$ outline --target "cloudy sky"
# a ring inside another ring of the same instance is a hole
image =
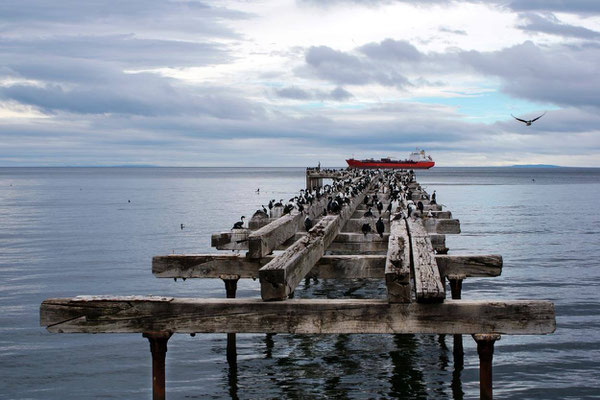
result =
[[[405,156],[417,147],[426,149],[440,166],[484,166],[523,164],[547,164],[600,167],[600,1],[596,0],[226,0],[219,1],[157,0],[102,1],[60,0],[54,1],[4,0],[0,3],[0,166],[61,165],[270,166],[344,165],[345,157]],[[547,111],[546,115],[528,128],[510,116],[530,119]]]

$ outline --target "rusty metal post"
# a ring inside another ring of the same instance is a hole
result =
[[[492,363],[495,341],[499,340],[501,336],[498,334],[474,334],[473,337],[477,344],[477,349],[480,361],[479,375],[480,379],[480,400],[493,400],[492,379]]]
[[[230,366],[236,366],[237,362],[236,333],[227,333],[227,360]],[[226,296],[228,298],[236,298],[237,283],[239,279],[239,275],[221,275],[220,278],[225,282]]]
[[[142,335],[149,340],[152,357],[152,372],[153,400],[166,400],[165,370],[165,362],[167,350],[167,343],[172,334],[171,332],[146,332]]]
[[[463,280],[466,278],[466,275],[459,274],[453,275],[455,274],[447,276],[451,290],[451,295],[452,299],[461,299],[462,285]],[[455,364],[460,364],[461,368],[464,363],[464,354],[462,336],[463,335],[457,334],[453,336],[453,353]]]

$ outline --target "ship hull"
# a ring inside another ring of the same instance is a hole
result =
[[[371,161],[364,161],[352,159],[347,159],[348,166],[352,168],[376,168],[399,169],[428,169],[434,166],[436,162],[430,161],[420,161],[416,162],[404,161],[393,162]]]

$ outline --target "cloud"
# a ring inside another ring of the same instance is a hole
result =
[[[286,87],[281,89],[275,90],[275,92],[279,97],[296,100],[318,100],[322,101],[325,100],[344,101],[353,97],[353,95],[342,87],[337,87],[328,92],[320,90],[305,90],[295,87]]]
[[[378,65],[358,56],[338,51],[326,46],[313,46],[308,49],[306,53],[306,62],[312,73],[321,78],[339,84],[347,84],[360,85],[372,83],[378,83],[385,86],[389,86],[404,87],[410,84],[407,78],[398,71],[385,68],[378,68]]]
[[[526,21],[525,23],[518,25],[518,28],[527,31],[535,33],[543,33],[566,37],[569,37],[585,39],[596,39],[600,38],[600,32],[588,29],[584,27],[571,25],[562,23],[552,14],[541,15],[536,13],[526,13],[519,16]]]

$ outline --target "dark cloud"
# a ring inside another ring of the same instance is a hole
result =
[[[374,7],[396,3],[404,3],[419,7],[427,7],[437,5],[446,5],[460,3],[488,4],[493,6],[504,7],[517,12],[527,11],[550,12],[560,12],[587,15],[597,14],[600,13],[600,3],[596,0],[424,0],[416,2],[413,0],[296,0],[301,4],[305,4],[323,7],[336,5],[353,4]]]
[[[445,53],[422,53],[406,43],[387,39],[379,43],[373,43],[357,48],[355,52],[340,52],[324,46],[308,48],[306,59],[309,73],[316,77],[336,84],[361,85],[376,83],[386,86],[404,87],[408,85],[419,86],[440,86],[440,76],[450,76],[467,72],[474,72],[484,77],[496,77],[500,79],[502,91],[512,96],[533,101],[564,106],[587,106],[600,107],[600,97],[596,96],[600,89],[600,71],[597,67],[597,61],[600,57],[600,46],[570,45],[539,46],[530,41],[497,51],[488,52],[452,50]],[[393,48],[409,49],[410,57],[402,57],[403,62],[398,62],[395,54],[403,54],[407,52],[394,53]],[[419,76],[410,81],[405,76]],[[427,79],[433,75],[437,80]]]
[[[600,98],[596,95],[600,90],[600,72],[597,67],[597,61],[600,57],[600,49],[585,47],[571,47],[557,46],[546,48],[540,47],[529,41],[522,44],[494,52],[461,52],[459,56],[463,63],[485,76],[495,76],[501,79],[503,90],[512,96],[540,102],[547,102],[563,106],[587,106],[600,107]]]
[[[596,0],[513,0],[507,3],[509,8],[515,11],[529,11],[552,12],[558,12],[584,14],[595,14],[600,13],[600,3]],[[504,2],[498,2],[501,4]]]
[[[537,33],[543,33],[566,37],[571,37],[585,39],[596,39],[600,38],[600,32],[595,31],[582,27],[562,23],[552,14],[546,14],[528,13],[519,15],[525,20],[525,23],[518,25],[521,30]]]
[[[337,84],[342,84],[362,85],[372,83],[377,83],[386,86],[391,86],[402,87],[410,85],[408,79],[399,71],[393,69],[383,68],[367,59],[361,58],[357,56],[338,51],[326,46],[310,47],[306,53],[306,61],[312,73],[316,74],[319,78],[331,81]]]
[[[322,101],[326,100],[341,101],[345,101],[353,97],[353,95],[342,87],[338,87],[328,92],[320,90],[305,90],[295,87],[288,87],[280,89],[274,91],[279,97],[297,100],[317,100]]]
[[[360,47],[358,50],[373,59],[390,60],[402,62],[402,61],[411,62],[419,61],[423,56],[417,49],[417,48],[408,42],[403,40],[399,40],[386,39],[379,43],[370,43]]]
[[[201,1],[153,0],[133,0],[114,2],[96,1],[63,0],[55,2],[42,2],[35,0],[5,0],[0,3],[0,31],[12,37],[28,32],[42,32],[43,36],[50,32],[59,32],[63,35],[74,34],[95,34],[145,32],[168,34],[175,34],[196,39],[200,36],[211,37],[238,37],[236,33],[223,22],[251,17],[245,13],[220,7],[215,7]]]
[[[330,97],[335,100],[342,101],[347,100],[353,97],[353,95],[342,87],[338,87],[336,88],[330,92]]]
[[[276,94],[280,97],[285,98],[297,100],[307,100],[313,97],[310,93],[304,90],[294,87],[281,88],[283,89],[276,90]]]
[[[126,67],[132,68],[173,67],[198,66],[230,62],[232,58],[223,46],[215,43],[203,43],[173,40],[143,39],[137,38],[133,35],[104,35],[102,36],[55,36],[39,38],[14,39],[0,38],[0,53],[9,65],[17,59],[31,60],[32,57],[95,60],[118,63]]]

